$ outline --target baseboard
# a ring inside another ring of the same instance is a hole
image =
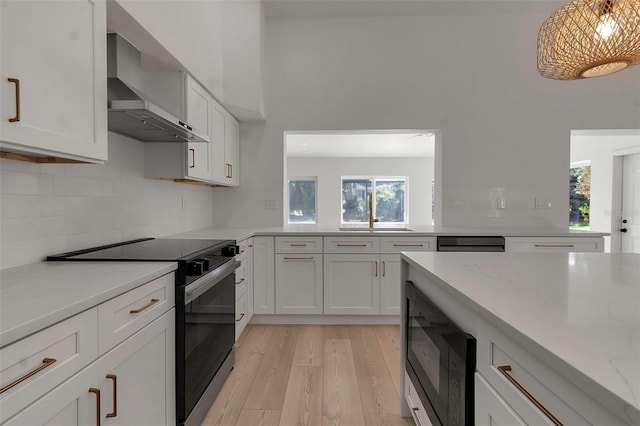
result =
[[[262,314],[258,315],[254,314],[249,322],[252,324],[301,324],[338,325],[387,324],[400,325],[400,316],[398,315],[304,315],[266,315]]]

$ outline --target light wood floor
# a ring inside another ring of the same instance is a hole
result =
[[[235,366],[204,421],[202,426],[261,426],[284,425],[333,426],[414,425],[413,420],[399,417],[400,397],[400,328],[393,325],[352,326],[290,325],[248,325],[237,344]]]

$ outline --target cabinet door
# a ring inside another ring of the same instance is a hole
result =
[[[225,159],[227,170],[226,169],[227,184],[234,186],[239,186],[239,176],[240,172],[239,167],[239,124],[237,120],[227,113],[226,117],[225,152]]]
[[[217,183],[222,184],[226,184],[227,169],[225,157],[225,125],[226,127],[224,110],[218,105],[215,102],[212,108],[211,123],[210,153],[211,163],[211,172],[212,180]]]
[[[400,286],[401,274],[401,264],[400,255],[381,255],[380,292],[380,314],[400,315],[401,288]]]
[[[104,360],[100,369],[103,374],[100,387],[102,391],[102,417],[105,425],[133,425],[142,426],[175,425],[175,336],[174,309],[171,310],[159,318],[104,356]]]
[[[276,303],[275,312],[279,314],[322,314],[323,308],[322,255],[301,253],[302,254],[276,254],[275,275],[275,285]]]
[[[381,267],[378,255],[360,254],[325,254],[324,259],[324,314],[379,314],[379,287]]]
[[[210,135],[210,123],[213,98],[190,76],[186,73],[186,118],[188,123],[196,129],[205,134]],[[205,180],[211,180],[209,143],[187,142],[186,171],[186,176]]]
[[[254,283],[254,240],[255,239],[251,238],[246,241],[247,245],[246,271],[247,293],[247,311],[246,315],[247,319],[247,322],[250,322],[254,312],[254,289],[253,291],[254,286],[253,281]]]
[[[275,260],[274,245],[274,237],[254,237],[253,287],[254,313],[259,314],[275,314],[275,285],[274,264]]]
[[[4,1],[0,2],[1,38],[1,72],[0,91],[1,95],[0,130],[3,149],[89,161],[107,160],[106,19],[105,1],[96,0],[68,1]],[[14,83],[7,79],[19,80]]]

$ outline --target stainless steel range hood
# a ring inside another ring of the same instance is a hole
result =
[[[141,53],[122,36],[111,32],[107,37],[108,116],[108,130],[117,133],[145,142],[209,142],[208,136],[173,115],[153,101],[138,88],[142,86],[141,67]]]

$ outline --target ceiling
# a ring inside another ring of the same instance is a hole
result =
[[[398,158],[434,157],[434,133],[426,130],[413,130],[415,131],[395,132],[331,132],[313,133],[309,132],[297,133],[290,132],[285,135],[287,157],[292,158]]]
[[[375,16],[427,16],[450,15],[481,15],[543,13],[549,13],[564,5],[568,1],[547,0],[404,0],[262,0],[266,16],[271,18],[286,17],[352,17]]]

